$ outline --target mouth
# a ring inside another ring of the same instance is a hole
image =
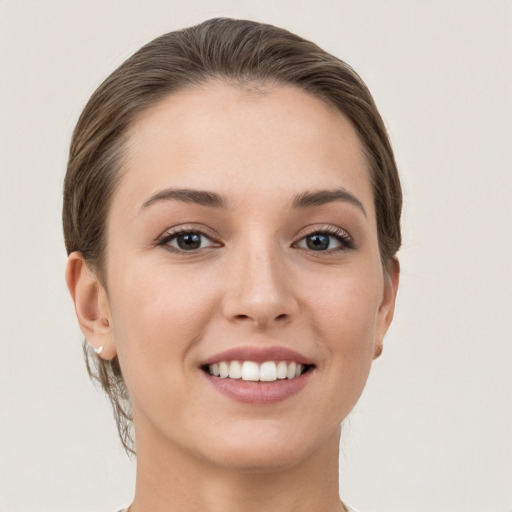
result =
[[[231,349],[216,355],[204,362],[200,367],[202,373],[213,388],[235,401],[250,404],[268,405],[283,401],[297,394],[307,385],[316,366],[309,358],[293,350],[275,345],[274,347],[242,347]]]
[[[272,360],[259,363],[255,361],[247,360],[243,361],[235,360],[224,360],[217,363],[203,365],[201,368],[210,375],[222,379],[227,379],[254,382],[273,382],[281,380],[294,380],[312,369],[314,365],[310,364],[303,364],[299,362],[282,360],[274,361]]]

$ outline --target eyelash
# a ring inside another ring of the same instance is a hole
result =
[[[344,251],[356,248],[355,247],[352,237],[344,230],[340,228],[332,226],[323,226],[303,235],[298,241],[293,243],[291,247],[297,247],[299,243],[314,235],[325,235],[329,237],[333,237],[340,243],[340,247],[318,251],[311,249],[303,248],[312,253],[325,253],[330,254],[334,252]],[[165,233],[155,241],[155,246],[164,246],[167,250],[181,254],[195,254],[203,248],[188,250],[180,249],[169,245],[170,242],[181,235],[190,234],[195,234],[206,238],[212,242],[211,247],[221,247],[220,243],[215,241],[214,237],[200,229],[188,228],[182,228],[175,231]]]

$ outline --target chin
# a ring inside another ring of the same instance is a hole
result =
[[[303,454],[296,451],[292,452],[289,450],[274,450],[270,448],[266,449],[254,449],[240,448],[232,451],[229,447],[221,454],[217,455],[211,461],[217,467],[230,471],[242,473],[248,473],[261,474],[271,472],[279,472],[298,465],[305,458]]]
[[[282,428],[275,428],[279,425],[269,426],[260,425],[251,432],[240,432],[239,436],[234,433],[219,439],[209,447],[207,458],[216,466],[228,470],[245,473],[254,473],[277,472],[297,466],[311,458],[313,454],[325,440],[320,438],[315,442],[315,435],[300,435],[296,428],[294,433]],[[334,434],[336,445],[339,441],[339,433]]]

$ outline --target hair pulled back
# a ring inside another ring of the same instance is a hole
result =
[[[324,101],[349,119],[359,136],[366,154],[373,188],[381,259],[385,269],[391,264],[401,244],[400,221],[402,198],[400,183],[393,153],[384,124],[371,95],[363,81],[350,66],[326,52],[313,43],[280,28],[251,21],[219,18],[206,21],[196,26],[168,33],[151,41],[129,58],[108,77],[94,93],[83,110],[73,133],[64,185],[63,220],[65,243],[68,254],[80,251],[88,265],[105,285],[104,266],[107,218],[113,193],[120,178],[123,159],[123,150],[130,128],[144,111],[172,93],[213,80],[223,80],[228,83],[243,84],[259,83],[292,85]],[[85,340],[83,347],[89,375],[101,384],[112,404],[119,433],[125,450],[134,453],[134,441],[131,431],[131,410],[129,398],[117,357],[109,361],[99,359]]]

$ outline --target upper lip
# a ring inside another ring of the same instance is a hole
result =
[[[258,363],[262,363],[268,361],[292,361],[306,365],[313,365],[313,361],[304,355],[294,350],[281,346],[257,347],[259,346],[245,346],[232,348],[216,354],[204,361],[203,365],[208,365],[218,363],[222,361],[252,361]]]

